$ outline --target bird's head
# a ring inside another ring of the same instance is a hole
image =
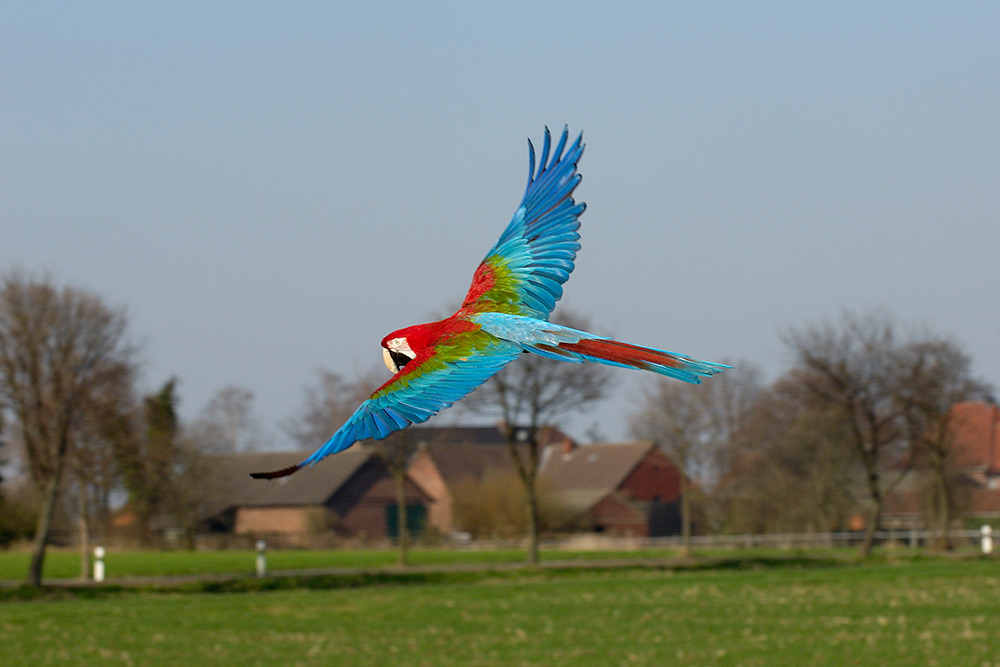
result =
[[[386,367],[394,374],[399,372],[406,364],[414,359],[416,355],[405,336],[394,336],[391,334],[382,340],[383,356]]]

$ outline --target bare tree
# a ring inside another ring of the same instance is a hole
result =
[[[39,515],[28,578],[29,583],[40,586],[45,553],[50,537],[53,517],[69,455],[77,440],[88,409],[94,397],[109,388],[131,383],[133,375],[133,349],[126,340],[126,318],[123,311],[110,309],[94,294],[72,287],[56,288],[49,279],[33,279],[18,273],[5,275],[0,293],[0,401],[12,416],[24,445],[31,479],[43,493],[44,501]]]
[[[409,518],[406,497],[406,484],[408,477],[409,462],[417,447],[417,437],[411,429],[393,433],[386,438],[373,443],[377,452],[393,479],[396,493],[397,541],[399,549],[399,565],[404,567],[409,564],[409,553],[411,538],[408,523]]]
[[[308,385],[304,388],[305,400],[302,408],[299,413],[283,421],[283,430],[301,446],[305,448],[313,449],[324,442],[344,424],[360,403],[364,401],[380,383],[373,373],[368,373],[353,381],[346,380],[341,374],[325,369],[317,369],[318,381],[315,385]]]
[[[227,384],[212,397],[195,422],[188,430],[189,437],[200,444],[206,452],[231,453],[241,451],[252,451],[267,448],[268,438],[253,411],[254,394],[251,390]]]
[[[720,530],[739,533],[827,531],[846,526],[855,507],[859,467],[852,457],[843,454],[850,449],[849,430],[839,410],[821,401],[803,384],[801,372],[792,370],[759,394],[731,436],[724,473],[712,494]]]
[[[299,414],[285,421],[284,428],[302,447],[316,448],[328,439],[350,416],[361,402],[365,400],[379,384],[378,378],[373,371],[353,381],[347,381],[340,374],[327,370],[318,370],[318,384],[305,387],[305,403]],[[413,431],[400,431],[372,444],[394,481],[396,496],[396,512],[398,528],[399,564],[405,567],[408,563],[411,538],[408,527],[408,515],[406,499],[406,488],[408,465],[417,443]]]
[[[195,549],[195,538],[202,522],[207,516],[210,509],[215,507],[220,493],[232,493],[231,489],[220,489],[216,468],[217,463],[203,448],[203,443],[191,439],[182,428],[180,435],[175,440],[173,452],[173,476],[170,482],[169,489],[162,505],[162,511],[168,517],[178,537],[186,548]]]
[[[96,533],[106,533],[110,519],[112,493],[120,487],[121,476],[118,464],[118,454],[128,441],[135,436],[135,403],[131,383],[96,392],[91,397],[70,454],[71,483],[76,487],[76,511],[78,518],[81,580],[89,575],[90,537]]]
[[[664,379],[658,381],[653,391],[644,393],[643,408],[631,417],[631,431],[634,437],[652,439],[661,447],[680,469],[682,553],[685,557],[691,555],[691,500],[689,471],[703,464],[709,443],[710,423],[705,400],[700,394],[704,387],[700,385],[684,385]]]
[[[745,360],[724,361],[733,368],[702,385],[698,395],[702,397],[707,414],[710,431],[708,439],[710,443],[707,454],[707,467],[702,471],[701,480],[707,487],[713,486],[727,471],[728,451],[735,435],[742,429],[744,423],[763,391],[762,372],[756,364]]]
[[[883,470],[894,467],[898,470],[903,455],[902,425],[893,394],[896,371],[896,336],[894,323],[886,316],[872,314],[864,317],[845,312],[838,327],[828,322],[791,331],[784,337],[785,342],[795,353],[802,371],[802,380],[814,395],[830,406],[836,406],[850,429],[852,451],[864,469],[870,510],[861,550],[862,556],[870,553],[887,491],[901,477],[885,478]]]
[[[952,463],[954,435],[959,424],[953,423],[955,413],[952,408],[958,402],[986,398],[991,388],[984,382],[973,378],[971,374],[971,360],[954,341],[924,333],[920,337],[896,349],[894,357],[897,373],[892,392],[903,421],[905,434],[913,459],[927,478],[929,490],[930,525],[936,526],[939,546],[946,549],[951,548],[948,532],[957,500],[954,485],[955,476]]]
[[[752,364],[736,363],[733,369],[705,384],[697,385],[684,384],[665,378],[659,378],[653,388],[645,390],[638,409],[630,418],[630,431],[634,437],[654,440],[681,469],[681,520],[683,555],[689,556],[691,552],[692,511],[690,475],[695,475],[705,484],[720,474],[726,447],[748,412],[759,391],[759,371]]]
[[[462,406],[473,411],[499,413],[502,420],[508,448],[519,477],[525,488],[528,537],[527,562],[533,565],[538,563],[540,508],[537,480],[540,461],[539,435],[542,427],[557,422],[563,415],[583,409],[605,396],[614,380],[609,368],[598,364],[581,364],[561,362],[526,353],[464,399]],[[582,318],[562,310],[554,321],[563,325],[589,331],[589,324]]]

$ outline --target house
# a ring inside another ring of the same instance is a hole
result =
[[[984,486],[995,489],[1000,478],[1000,406],[988,403],[964,402],[953,406],[949,420],[952,432],[953,466]]]
[[[993,403],[965,402],[954,405],[950,419],[953,436],[951,465],[959,475],[959,509],[963,518],[977,523],[1000,519],[1000,407]]]
[[[580,519],[592,530],[617,536],[664,536],[680,533],[681,471],[652,441],[551,446],[545,448],[539,475],[539,486],[545,490],[548,503],[561,506],[563,511]]]
[[[578,445],[556,428],[548,427],[539,434],[541,446],[538,485],[540,499],[545,515],[565,524],[620,536],[658,536],[676,534],[680,529],[680,470],[652,441]],[[480,482],[488,475],[514,475],[516,470],[500,427],[445,427],[411,429],[421,434],[418,449],[411,461],[408,473],[429,494],[428,523],[445,535],[463,527],[455,525],[453,507],[454,491],[459,484],[469,480]]]
[[[953,405],[948,418],[949,435],[951,439],[948,466],[953,476],[954,503],[958,518],[976,523],[1000,520],[1000,406],[991,403],[964,402]],[[890,527],[919,527],[924,525],[929,496],[925,488],[926,482],[917,469],[903,478],[893,492],[887,496],[883,520]]]
[[[423,488],[430,497],[427,522],[444,536],[456,530],[453,518],[453,491],[458,485],[471,480],[479,484],[489,474],[503,475],[517,474],[502,425],[475,427],[416,427],[409,429],[417,439],[417,448],[408,468],[408,475]],[[555,427],[544,427],[539,434],[540,446],[570,441],[568,437]],[[522,429],[515,432],[515,438],[523,442],[528,434]],[[523,445],[518,445],[523,453],[527,448]]]
[[[214,465],[202,528],[207,531],[273,539],[289,545],[304,545],[339,537],[381,540],[395,536],[398,530],[395,481],[372,447],[358,444],[314,467],[302,469],[292,476],[267,481],[250,479],[250,472],[279,469],[303,460],[310,452],[260,452],[219,455]],[[425,518],[430,497],[411,478],[405,480],[408,526],[418,530]]]
[[[308,452],[259,452],[219,456],[215,465],[203,530],[217,533],[274,539],[290,545],[314,544],[340,536],[379,540],[396,535],[395,483],[371,445],[358,444],[312,468],[306,468],[289,477],[266,481],[250,479],[249,472],[279,469],[304,459]],[[541,447],[538,487],[542,510],[566,525],[620,536],[660,536],[679,532],[680,470],[651,442],[578,445],[559,430],[548,426],[538,434]],[[417,448],[408,465],[406,487],[409,526],[415,529],[414,520],[445,535],[463,527],[454,525],[455,490],[490,479],[519,484],[504,431],[500,426],[479,427],[414,427],[408,430]],[[523,443],[526,433],[516,430],[515,437]],[[527,445],[517,444],[520,454],[527,455]]]

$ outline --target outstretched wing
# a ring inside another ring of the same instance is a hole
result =
[[[327,456],[341,451],[362,440],[369,439],[380,440],[413,424],[424,422],[441,410],[448,407],[487,380],[520,354],[520,347],[507,341],[500,340],[477,329],[454,337],[449,343],[417,356],[363,402],[326,443],[300,463],[285,469],[251,474],[253,478],[268,479],[290,475],[305,466],[311,466]]]
[[[523,200],[503,234],[478,267],[462,307],[466,313],[485,312],[502,312],[547,319],[562,295],[562,286],[573,270],[576,253],[579,249],[579,217],[585,209],[585,203],[575,203],[572,194],[582,177],[575,171],[584,148],[582,133],[563,155],[568,137],[568,129],[564,129],[550,160],[551,136],[546,127],[540,163],[536,173],[534,148],[529,139],[529,177]]]

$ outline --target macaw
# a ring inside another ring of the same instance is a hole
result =
[[[459,400],[525,352],[567,362],[595,362],[620,367],[647,370],[694,384],[730,367],[724,364],[697,360],[681,354],[629,344],[549,322],[548,317],[559,300],[580,246],[578,230],[585,203],[575,203],[572,194],[582,178],[576,167],[584,149],[581,133],[567,150],[568,128],[564,129],[556,147],[551,151],[551,135],[546,127],[539,165],[535,171],[535,150],[529,138],[529,178],[522,201],[506,229],[476,269],[470,287],[458,311],[443,320],[407,327],[388,334],[381,342],[384,361],[393,376],[366,399],[328,441],[300,463],[281,470],[251,474],[255,478],[271,479],[285,476],[365,439],[382,439],[413,424],[421,423]]]

